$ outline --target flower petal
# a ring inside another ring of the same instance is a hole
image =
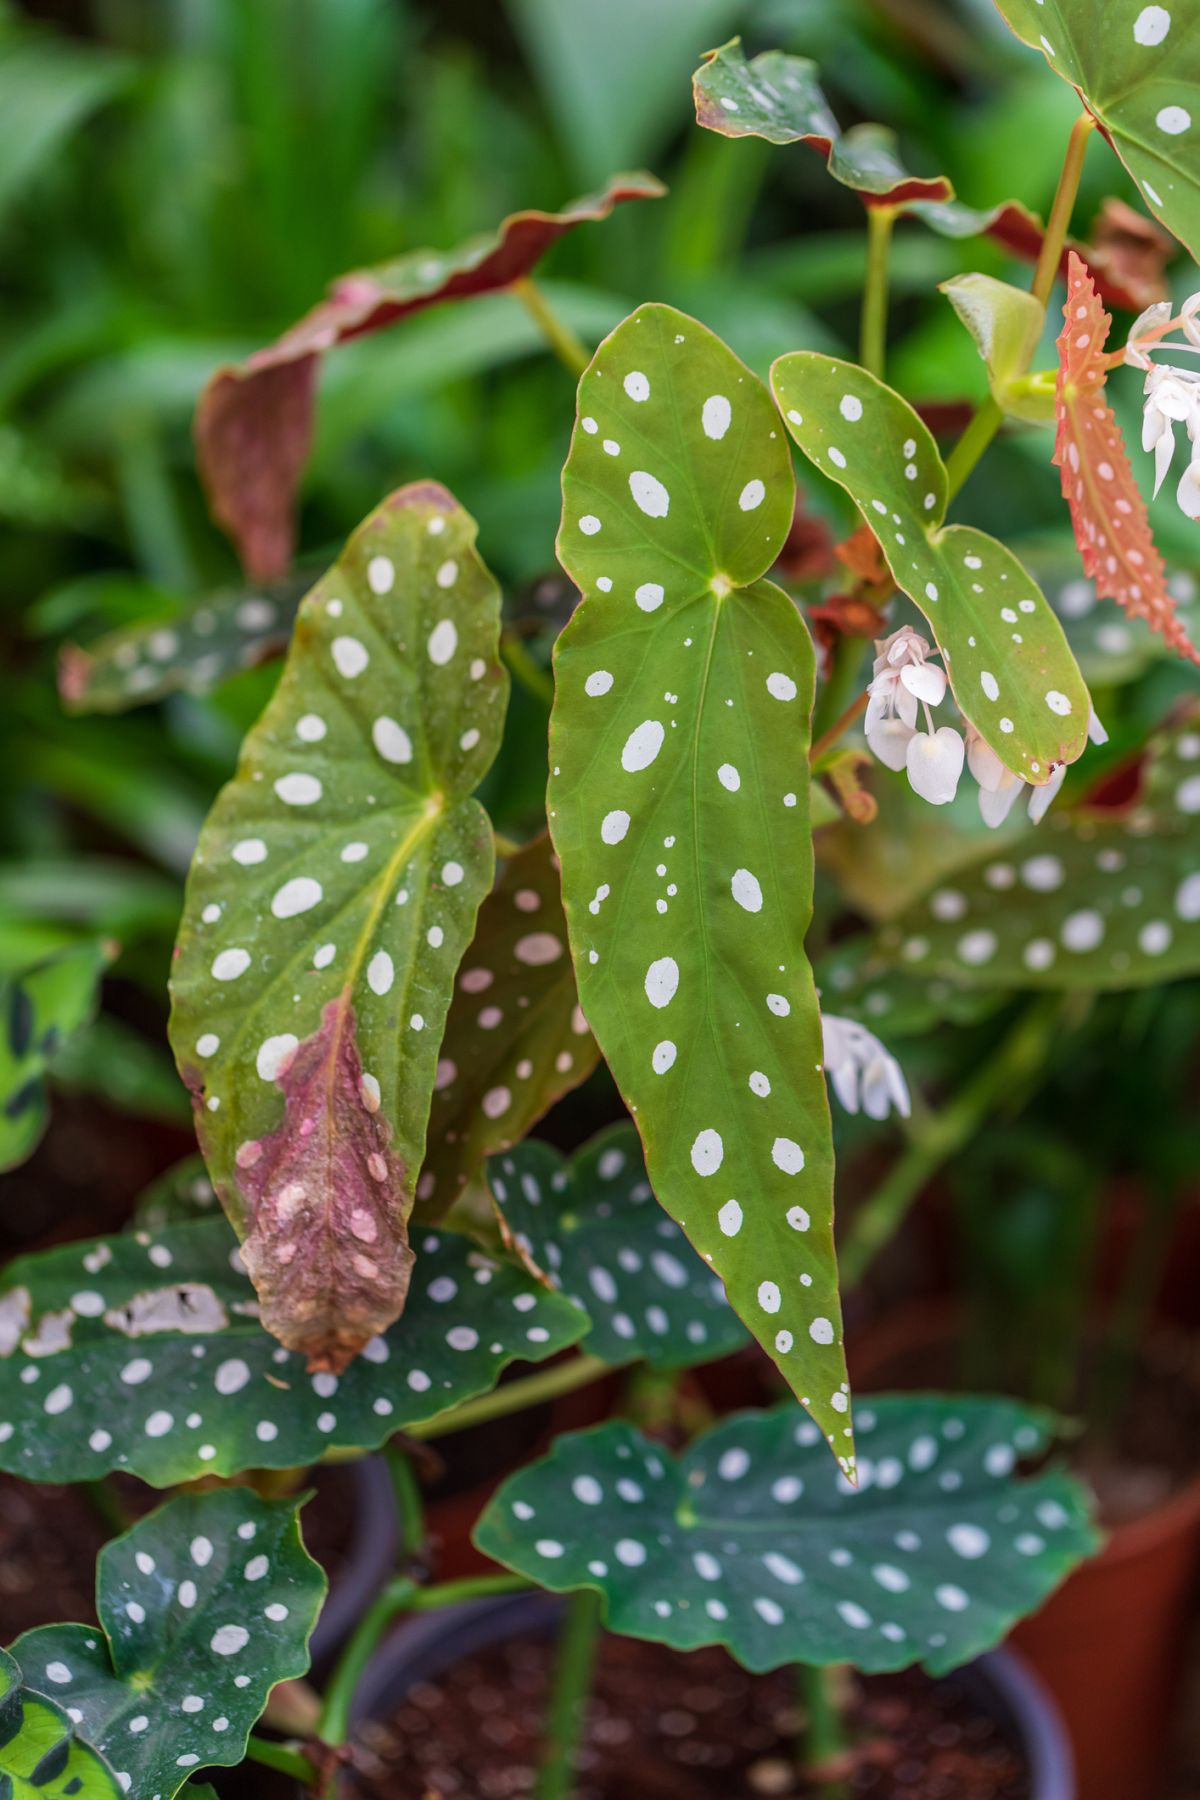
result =
[[[917,699],[929,705],[938,705],[944,697],[947,686],[946,672],[940,665],[930,662],[908,664],[900,670],[900,683]]]
[[[895,772],[900,772],[905,768],[908,745],[914,734],[913,728],[899,719],[885,719],[866,732],[868,744],[874,756],[886,767]]]
[[[1061,786],[1066,774],[1066,764],[1061,764],[1056,767],[1047,783],[1032,790],[1028,807],[1028,816],[1033,823],[1039,823],[1044,816]]]
[[[943,726],[933,733],[917,733],[909,741],[906,753],[906,763],[910,784],[916,793],[933,805],[944,805],[953,800],[963,768],[965,754],[963,740],[959,732],[950,726]]]

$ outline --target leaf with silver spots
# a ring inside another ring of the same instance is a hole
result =
[[[220,794],[204,827],[191,871],[172,979],[171,1046],[193,1096],[200,1140],[217,1193],[239,1232],[269,1330],[318,1365],[338,1369],[401,1312],[412,1262],[405,1231],[422,1158],[440,1041],[457,967],[492,879],[494,856],[489,818],[472,794],[498,749],[508,684],[498,660],[499,596],[476,552],[474,523],[445,490],[428,482],[399,490],[369,517],[303,603],[279,688],[245,742],[237,776]]]
[[[309,1668],[308,1640],[326,1591],[326,1575],[302,1547],[296,1500],[266,1501],[245,1487],[179,1496],[104,1546],[97,1562],[97,1609],[103,1630],[83,1624],[55,1624],[25,1632],[11,1648],[28,1684],[82,1715],[78,1730],[109,1761],[126,1793],[170,1800],[197,1767],[234,1766],[243,1759],[247,1737],[275,1683],[302,1675]]]
[[[724,1283],[731,1302],[824,1430],[839,1458],[853,1453],[832,1233],[833,1158],[817,1002],[804,945],[813,892],[808,755],[814,672],[813,643],[791,599],[763,579],[791,526],[794,484],[787,442],[764,387],[705,326],[667,306],[641,307],[602,344],[579,386],[579,415],[564,476],[559,558],[586,596],[556,644],[549,807],[582,1006],[646,1146],[647,1171],[657,1197]]]
[[[1055,764],[1077,760],[1086,745],[1090,700],[1061,627],[1030,575],[1002,543],[973,527],[943,524],[948,490],[946,470],[930,432],[903,398],[857,365],[814,353],[796,352],[778,359],[772,370],[772,390],[792,436],[816,467],[848,492],[877,537],[895,582],[922,611],[938,643],[958,708],[1008,768],[1035,786],[1046,783]]]
[[[658,1368],[683,1368],[721,1356],[743,1345],[746,1330],[726,1300],[722,1283],[690,1246],[680,1228],[658,1207],[646,1176],[640,1140],[631,1125],[621,1123],[595,1137],[568,1162],[547,1144],[530,1140],[488,1163],[488,1181],[507,1243],[539,1279],[566,1293],[592,1320],[585,1349],[616,1366],[641,1358]]]
[[[727,1419],[675,1456],[622,1421],[558,1439],[550,1456],[509,1478],[489,1503],[473,1534],[483,1552],[555,1592],[590,1587],[602,1593],[609,1629],[686,1650],[719,1642],[746,1668],[765,1671],[787,1662],[847,1663],[871,1673],[919,1663],[937,1676],[996,1644],[1019,1618],[1034,1610],[1098,1542],[1082,1485],[1054,1469],[1024,1481],[1014,1476],[1016,1462],[1046,1449],[1054,1425],[1049,1415],[1007,1400],[889,1396],[859,1404],[860,1491],[854,1492],[825,1455],[815,1428],[793,1405]]]

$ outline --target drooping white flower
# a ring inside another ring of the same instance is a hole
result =
[[[882,1120],[893,1106],[897,1113],[907,1118],[911,1111],[909,1091],[900,1065],[875,1035],[858,1022],[830,1014],[822,1014],[824,1067],[835,1093],[845,1110],[856,1114],[860,1108],[871,1119]]]
[[[1143,450],[1154,453],[1155,465],[1154,494],[1158,493],[1172,460],[1176,446],[1175,424],[1184,423],[1193,442],[1197,434],[1197,405],[1200,400],[1200,386],[1194,373],[1165,366],[1151,366],[1145,378],[1142,441]]]
[[[951,726],[934,731],[929,709],[940,704],[949,687],[945,670],[930,658],[939,654],[911,625],[904,625],[885,639],[876,641],[876,654],[865,719],[866,738],[875,757],[896,772],[906,769],[915,792],[933,804],[943,804],[953,798],[962,765],[962,742]],[[918,710],[924,708],[928,731],[917,730]]]
[[[915,733],[909,740],[906,751],[906,764],[910,785],[919,796],[934,805],[946,805],[954,799],[964,763],[964,746],[962,737],[956,729],[947,725],[932,731]]]
[[[1200,291],[1185,300],[1178,319],[1173,321],[1169,302],[1157,302],[1138,317],[1126,343],[1124,361],[1145,371],[1142,443],[1145,452],[1153,452],[1155,467],[1154,495],[1158,494],[1176,450],[1176,425],[1184,424],[1190,444],[1189,461],[1177,485],[1176,496],[1180,508],[1190,518],[1200,517],[1200,371],[1152,361],[1155,348],[1166,348],[1166,329],[1181,329],[1186,342],[1174,339],[1169,347],[1178,352],[1200,354]]]
[[[1066,773],[1066,763],[1055,765],[1047,782],[1039,786],[1030,785],[1007,767],[972,725],[968,725],[966,754],[968,767],[978,784],[981,817],[990,828],[996,829],[1004,823],[1017,800],[1028,789],[1028,817],[1034,825],[1041,821],[1061,787]],[[1093,744],[1102,745],[1108,741],[1108,735],[1093,707],[1089,707],[1088,737]]]
[[[1066,773],[1066,763],[1056,765],[1046,783],[1032,789],[1028,806],[1028,815],[1032,823],[1036,824],[1040,822],[1060,789]]]
[[[1167,324],[1172,315],[1171,302],[1160,301],[1151,304],[1138,316],[1128,334],[1124,358],[1126,364],[1146,370],[1152,366],[1150,352],[1158,340],[1157,333],[1159,328]],[[1151,331],[1156,334],[1148,344],[1143,341]]]

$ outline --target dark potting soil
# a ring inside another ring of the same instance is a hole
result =
[[[0,1643],[6,1644],[28,1628],[61,1621],[95,1623],[95,1558],[114,1530],[79,1488],[26,1483],[8,1475],[0,1475]],[[345,1566],[354,1523],[354,1500],[349,1469],[334,1465],[314,1472],[315,1497],[303,1508],[302,1521],[306,1546],[335,1582]],[[130,1477],[116,1477],[112,1491],[131,1522],[151,1510],[165,1497]]]
[[[772,1796],[815,1800],[822,1787],[796,1769],[795,1737],[802,1720],[791,1670],[754,1677],[714,1646],[683,1655],[650,1643],[605,1635],[595,1670],[573,1800],[752,1800]],[[418,1683],[383,1722],[365,1722],[356,1735],[355,1768],[343,1779],[342,1800],[519,1800],[532,1794],[555,1647],[552,1639],[522,1636],[462,1660],[438,1680]],[[1030,1789],[1022,1754],[952,1679],[936,1683],[912,1671],[889,1677],[848,1678],[848,1714],[853,1744],[843,1774],[847,1795],[875,1800],[1028,1800]]]

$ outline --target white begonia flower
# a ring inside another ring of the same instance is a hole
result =
[[[1193,373],[1164,366],[1153,366],[1148,369],[1144,385],[1145,401],[1143,415],[1142,446],[1144,451],[1154,453],[1155,465],[1154,494],[1158,493],[1172,460],[1175,449],[1175,424],[1184,423],[1193,442],[1197,433],[1197,404],[1200,400],[1200,387]]]
[[[830,1014],[822,1014],[824,1068],[840,1103],[851,1114],[861,1110],[873,1120],[883,1120],[892,1107],[906,1119],[911,1113],[911,1104],[907,1085],[899,1064],[875,1035],[858,1022]]]
[[[1158,339],[1154,337],[1149,345],[1143,345],[1142,340],[1148,332],[1155,331],[1169,321],[1172,315],[1171,302],[1160,301],[1151,304],[1138,316],[1130,330],[1126,343],[1124,360],[1127,365],[1146,370],[1152,367],[1150,353]]]
[[[1066,773],[1066,763],[1055,765],[1046,783],[1036,787],[1009,770],[973,726],[968,725],[966,754],[968,766],[980,789],[979,799],[981,816],[989,828],[996,829],[1003,824],[1016,801],[1029,788],[1028,815],[1033,824],[1040,822],[1060,789]],[[1108,734],[1092,706],[1089,710],[1088,737],[1093,744],[1102,745],[1108,741]]]
[[[1142,445],[1145,452],[1153,452],[1155,467],[1154,495],[1158,494],[1173,459],[1176,446],[1175,426],[1184,423],[1191,446],[1189,460],[1176,488],[1176,500],[1187,517],[1200,518],[1200,372],[1172,364],[1154,364],[1153,349],[1164,344],[1163,326],[1180,327],[1187,342],[1173,341],[1169,348],[1195,354],[1200,352],[1200,291],[1184,301],[1178,320],[1172,320],[1169,302],[1157,302],[1138,317],[1126,343],[1125,362],[1145,370]]]
[[[964,763],[964,744],[960,733],[951,726],[943,726],[935,731],[914,734],[907,745],[906,764],[910,785],[919,796],[935,806],[947,804],[954,799]]]
[[[1028,815],[1032,823],[1037,824],[1041,821],[1062,785],[1066,772],[1066,763],[1055,765],[1048,781],[1043,785],[1032,789],[1028,806]]]

